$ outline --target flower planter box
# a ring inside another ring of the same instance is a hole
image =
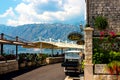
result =
[[[94,80],[119,80],[120,79],[120,75],[114,75],[116,74],[112,75],[111,75],[109,71],[106,69],[108,69],[107,64],[95,64],[94,69],[94,74],[95,72],[93,79]],[[118,77],[118,78],[117,79],[117,77]]]
[[[0,63],[6,63],[6,61],[0,61]]]
[[[14,71],[18,70],[18,61],[14,60],[10,60],[6,61],[0,61],[0,74],[4,74]]]
[[[107,64],[95,64],[94,73],[97,74],[109,74],[109,71],[107,71]]]
[[[49,57],[47,58],[46,59],[46,63],[49,64],[61,62],[64,60],[63,57]]]
[[[8,60],[5,62],[16,62],[15,58],[14,60]]]

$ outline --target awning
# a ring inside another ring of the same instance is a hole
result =
[[[48,42],[42,41],[44,42],[40,41],[37,41],[39,42],[35,42],[31,43],[34,45],[30,46],[32,45],[23,45],[24,48],[42,48],[53,49],[51,48],[58,49],[62,49],[63,47],[63,49],[67,48],[71,48],[82,49],[84,48],[84,45],[80,45],[69,43],[55,42]]]

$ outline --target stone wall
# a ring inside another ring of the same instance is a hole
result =
[[[7,73],[18,70],[18,61],[14,60],[10,60],[9,62],[9,59],[6,63],[6,61],[0,61],[0,74],[4,74]]]
[[[62,57],[48,57],[47,59],[46,57],[46,62],[47,64],[51,64],[56,63],[63,62],[64,58]]]
[[[107,64],[95,64],[94,71],[94,75],[93,80],[120,80],[120,76],[114,75],[110,75],[110,72],[108,71]],[[118,77],[118,78],[117,79],[117,77]]]
[[[84,66],[84,80],[89,80],[87,79],[92,80],[93,80],[93,70],[92,57],[92,40],[93,28],[87,27],[87,29],[86,27],[84,31],[85,31],[84,35],[85,35],[84,39],[85,37],[85,47],[84,51],[85,55]]]
[[[92,26],[94,26],[93,20],[94,22],[95,17],[100,15],[104,16],[108,19],[109,25],[110,28],[115,30],[115,32],[120,32],[120,0],[88,0],[89,2],[89,11],[88,9],[89,15],[88,14],[89,18],[89,21]]]
[[[93,80],[120,80],[120,76],[114,75],[94,75],[94,76]]]

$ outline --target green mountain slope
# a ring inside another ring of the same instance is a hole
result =
[[[38,40],[39,37],[46,38],[44,39],[52,38],[57,40],[58,39],[65,40],[67,39],[67,35],[72,32],[75,31],[79,31],[79,27],[67,24],[28,24],[26,25],[25,25],[14,27],[2,25],[0,25],[0,32],[3,33],[7,34],[14,37],[17,36],[18,36],[26,40],[32,41],[37,40]]]

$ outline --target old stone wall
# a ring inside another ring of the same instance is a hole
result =
[[[48,57],[47,59],[46,57],[46,62],[47,64],[51,64],[61,62],[63,62],[64,58],[62,57]]]
[[[94,75],[94,76],[93,80],[120,80],[120,76],[114,75]]]
[[[14,71],[18,70],[18,61],[14,60],[8,60],[7,62],[5,61],[0,61],[0,74],[4,74]]]
[[[92,52],[92,38],[93,32],[93,28],[87,27],[87,29],[86,27],[84,31],[85,31],[84,35],[85,35],[84,39],[85,37],[85,43],[84,47],[85,45],[84,50],[85,55],[84,66],[84,80],[89,80],[87,79],[92,80],[93,80],[93,70],[92,57],[93,53]]]
[[[88,7],[89,5],[88,13],[89,11],[88,18],[89,16],[89,21],[90,25],[94,26],[93,20],[94,22],[95,17],[100,15],[104,16],[108,19],[109,25],[109,26],[112,30],[113,28],[115,32],[120,32],[120,0],[89,0]]]

